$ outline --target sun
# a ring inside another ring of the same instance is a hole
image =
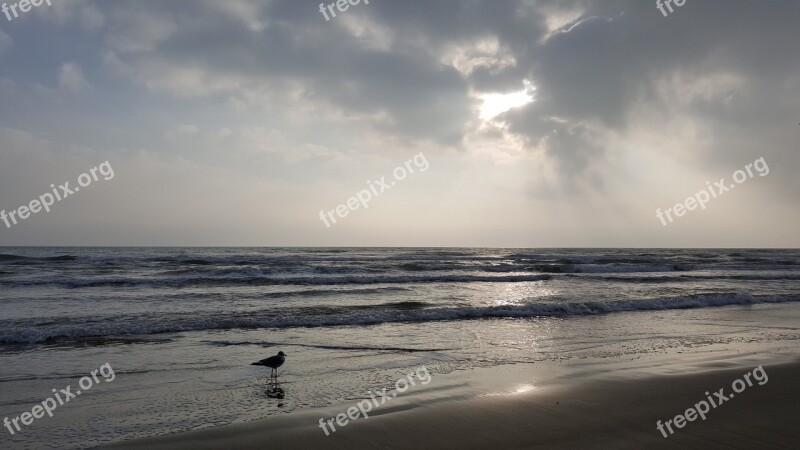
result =
[[[496,93],[482,94],[478,96],[483,102],[480,108],[480,119],[487,121],[514,108],[522,107],[534,101],[534,93],[537,88],[525,80],[525,88],[520,91],[508,93]]]

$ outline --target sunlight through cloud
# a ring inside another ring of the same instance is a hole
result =
[[[512,109],[524,106],[534,101],[533,92],[537,89],[527,81],[525,81],[525,89],[520,91],[503,94],[497,93],[483,94],[478,97],[484,102],[480,109],[480,118],[483,120],[489,120]]]

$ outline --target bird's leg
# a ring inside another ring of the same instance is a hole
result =
[[[277,371],[276,369],[272,369],[270,381],[270,385],[271,389],[274,389],[277,382]]]

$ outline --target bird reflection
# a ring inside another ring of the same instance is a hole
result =
[[[280,385],[277,379],[271,378],[268,383],[267,388],[265,392],[268,398],[284,400],[285,396],[285,391]],[[282,404],[277,405],[282,407]]]

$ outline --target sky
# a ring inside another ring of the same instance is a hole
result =
[[[0,14],[0,208],[7,216],[0,223],[0,246],[377,246],[502,247],[799,247],[800,141],[800,1],[687,0],[683,5],[658,8],[655,1],[373,0],[339,9],[304,0],[59,0],[22,11]]]

